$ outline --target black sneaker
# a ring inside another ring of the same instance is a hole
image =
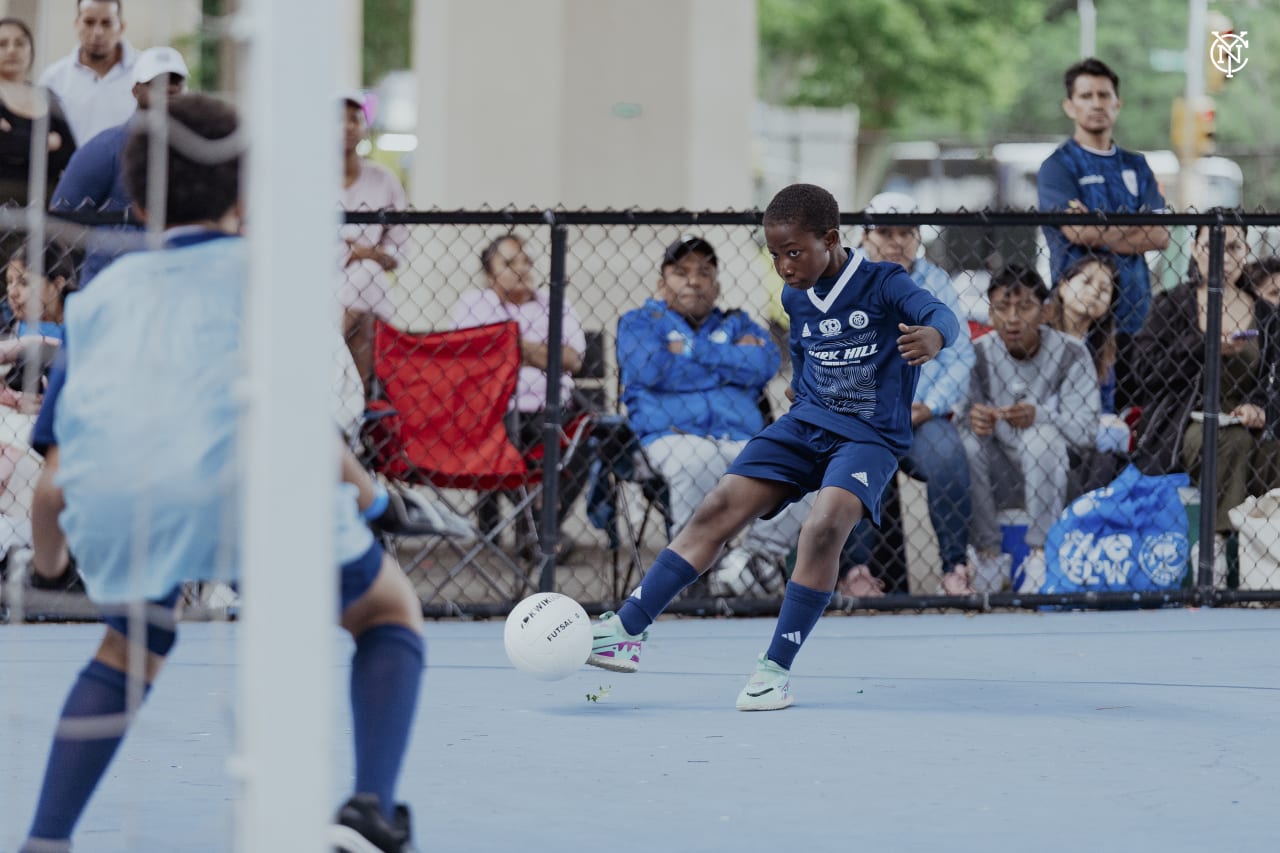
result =
[[[364,793],[355,795],[340,808],[330,832],[330,838],[338,853],[416,853],[411,836],[411,826],[409,808],[403,804],[397,804],[393,821],[389,823],[382,814],[377,795]]]

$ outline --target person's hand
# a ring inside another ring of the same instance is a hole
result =
[[[670,353],[677,355],[682,355],[684,352],[684,342],[682,338],[676,338],[668,341],[667,347]]]
[[[766,342],[757,336],[748,334],[743,336],[735,342],[738,345],[744,345],[763,346]]]
[[[63,138],[61,134],[52,131],[48,133],[47,144],[49,152],[58,152],[63,146]]]
[[[1078,199],[1072,199],[1068,203],[1064,212],[1071,213],[1087,213],[1088,211],[1087,207]]]
[[[1231,415],[1240,418],[1242,425],[1250,429],[1262,429],[1266,424],[1266,413],[1262,408],[1253,404],[1247,403],[1238,406],[1230,412]]]
[[[386,271],[390,271],[396,268],[397,263],[393,257],[376,246],[348,240],[349,254],[343,267],[349,266],[354,263],[366,260],[371,260],[378,264]]]
[[[788,385],[785,391],[785,395],[790,403],[795,403],[795,394],[794,389],[791,385]]]
[[[897,340],[899,351],[910,366],[918,366],[928,361],[937,355],[944,343],[941,333],[936,329],[930,326],[909,326],[900,322],[898,326],[899,331],[903,333]]]
[[[911,408],[911,420],[913,428],[933,418],[932,410],[925,404],[918,402],[913,402]]]
[[[0,386],[0,405],[18,411],[22,411],[23,399],[23,394],[6,386]]]
[[[979,403],[973,403],[969,411],[969,425],[975,435],[985,437],[993,434],[996,422],[1000,419],[999,409]]]
[[[1025,429],[1030,427],[1035,423],[1036,413],[1036,407],[1033,403],[1026,401],[1021,401],[1000,410],[999,415],[1012,427],[1019,429]]]
[[[354,241],[348,241],[349,253],[344,266],[349,266],[360,261],[372,259],[372,246]]]

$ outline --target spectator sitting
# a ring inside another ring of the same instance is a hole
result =
[[[512,321],[519,323],[521,363],[513,405],[514,421],[511,427],[512,441],[523,454],[542,442],[548,383],[550,314],[550,296],[533,285],[533,265],[520,238],[509,233],[489,243],[479,258],[489,287],[463,292],[453,310],[451,323],[455,329]],[[563,424],[571,420],[581,412],[574,398],[572,376],[581,370],[587,342],[578,315],[566,298],[560,349],[563,373],[559,376]],[[558,516],[562,522],[585,485],[590,461],[585,453],[574,454],[567,477],[561,481]],[[487,531],[497,524],[497,502],[491,499],[480,503],[480,526]],[[574,544],[566,537],[560,536],[560,557],[566,556]],[[533,539],[525,540],[526,552]],[[527,538],[533,531],[521,531]]]
[[[652,463],[667,483],[674,534],[684,527],[703,498],[711,491],[747,442],[765,425],[759,401],[767,383],[779,369],[780,355],[768,332],[739,309],[726,310],[719,307],[718,259],[712,246],[700,237],[686,237],[667,246],[662,258],[656,296],[619,318],[617,352],[623,389],[621,395],[629,420]],[[764,557],[765,565],[755,564],[766,584],[781,579],[781,572],[768,572],[768,566],[781,566],[796,541],[805,512],[793,504],[771,519],[754,522],[741,545],[727,553],[709,579],[716,591],[736,595],[746,591],[754,556]]]
[[[27,205],[29,196],[32,135],[38,122],[47,118],[45,131],[47,144],[46,191],[57,180],[75,149],[71,131],[58,101],[30,84],[29,75],[34,60],[32,32],[24,22],[16,18],[0,18],[0,204]]]
[[[1273,255],[1251,263],[1246,266],[1243,274],[1244,280],[1252,289],[1258,298],[1273,306],[1280,307],[1280,256]]]
[[[1024,540],[1031,550],[1025,561],[1025,582],[1018,591],[1037,592],[1044,581],[1044,545],[1047,533],[1064,508],[1067,494],[1068,450],[1093,446],[1100,410],[1096,372],[1084,343],[1041,324],[1048,290],[1040,276],[1032,270],[1012,264],[993,275],[989,288],[990,316],[994,331],[975,342],[976,363],[971,375],[967,427],[963,436],[971,471],[973,512],[970,530],[980,577],[990,577],[1002,542],[996,514],[1000,506],[1021,505],[1030,517]]]
[[[153,47],[141,52],[133,68],[133,94],[137,111],[125,122],[102,131],[79,147],[71,158],[53,193],[51,209],[55,211],[125,212],[132,202],[125,188],[123,169],[124,150],[134,126],[144,117],[155,91],[155,81],[160,80],[166,99],[171,99],[185,91],[189,72],[181,53],[171,47]],[[119,245],[97,245],[110,239],[95,234],[90,243],[81,272],[80,286],[85,287],[96,274],[122,252]]]
[[[135,109],[132,72],[138,53],[123,36],[125,28],[120,0],[78,0],[75,23],[78,45],[71,53],[48,66],[40,76],[38,83],[51,90],[62,103],[75,143],[83,144],[101,132],[126,121]]]
[[[1112,212],[1166,211],[1166,205],[1155,177],[1143,155],[1116,146],[1112,132],[1121,107],[1119,76],[1107,65],[1094,57],[1074,63],[1063,75],[1066,94],[1061,107],[1074,124],[1072,135],[1043,162],[1038,174],[1039,209],[1043,211]],[[1149,309],[1151,297],[1150,275],[1143,253],[1166,248],[1169,241],[1168,227],[1139,225],[1069,226],[1042,228],[1051,253],[1052,278],[1059,281],[1067,266],[1082,256],[1104,254],[1113,258],[1118,269],[1117,333],[1118,337],[1117,388],[1119,406],[1128,406],[1140,381],[1134,377],[1129,358],[1131,338],[1140,330]]]
[[[339,289],[338,300],[343,309],[343,333],[368,395],[373,392],[374,364],[374,317],[388,321],[394,314],[388,274],[400,267],[404,247],[408,239],[408,230],[404,225],[344,224],[340,231],[346,246],[346,255],[343,267],[345,277]],[[367,124],[363,98],[358,92],[342,93],[344,162],[341,203],[345,211],[403,210],[407,204],[405,193],[396,175],[389,169],[360,156],[357,149],[366,136]]]
[[[1280,445],[1274,420],[1268,414],[1280,411],[1280,390],[1276,387],[1280,342],[1274,341],[1276,308],[1256,297],[1242,274],[1248,249],[1244,227],[1228,225],[1225,233],[1222,278],[1221,359],[1217,469],[1216,553],[1221,554],[1232,528],[1227,512],[1250,496],[1280,485]],[[1210,228],[1198,225],[1187,281],[1156,297],[1150,317],[1136,342],[1138,362],[1148,382],[1149,405],[1143,411],[1137,451],[1139,466],[1152,473],[1183,469],[1198,482],[1204,437],[1202,380],[1206,343]],[[1216,571],[1226,568],[1222,559]],[[1215,577],[1215,586],[1226,578]]]
[[[1114,284],[1117,271],[1114,261],[1109,256],[1084,256],[1068,266],[1053,289],[1046,310],[1045,325],[1084,342],[1093,360],[1099,383],[1101,412],[1095,448],[1082,451],[1081,464],[1072,466],[1070,497],[1105,485],[1119,473],[1128,454],[1130,439],[1130,426],[1116,413],[1114,364],[1118,355],[1115,328],[1116,289]]]
[[[40,293],[40,314],[38,319],[30,318],[33,273],[28,267],[26,247],[21,247],[11,256],[5,271],[7,301],[14,318],[13,337],[0,342],[0,363],[11,365],[4,388],[0,388],[0,403],[12,409],[34,411],[36,407],[27,406],[21,395],[26,372],[24,366],[30,344],[36,343],[41,351],[39,376],[46,372],[56,350],[63,341],[62,315],[65,299],[74,289],[75,273],[69,252],[63,247],[50,242],[43,256],[44,270]]]
[[[40,319],[34,322],[27,320],[31,305],[33,276],[27,265],[26,248],[21,248],[10,258],[5,271],[7,301],[14,315],[13,337],[0,341],[0,362],[8,366],[8,372],[0,391],[0,554],[13,545],[27,545],[30,541],[30,514],[33,492],[41,464],[40,458],[30,447],[29,440],[49,368],[63,341],[63,305],[68,294],[74,290],[74,267],[66,249],[51,243],[43,254],[44,276],[40,290]],[[29,352],[38,352],[39,360],[34,375],[28,377],[27,360]]]
[[[970,475],[962,441],[951,417],[963,402],[975,356],[968,335],[960,335],[952,346],[943,348],[934,359],[921,366],[911,411],[914,438],[910,450],[900,461],[901,471],[926,483],[929,514],[937,539],[941,561],[941,593],[960,596],[974,592],[968,554],[968,529],[971,514]],[[905,268],[915,283],[947,306],[959,319],[961,315],[956,290],[947,273],[920,255],[921,242],[920,227],[913,225],[867,226],[861,246],[870,260],[896,262]],[[854,530],[854,558],[858,563],[842,577],[839,588],[844,595],[866,596],[865,586],[858,576],[865,574],[871,525],[865,518]],[[915,213],[920,209],[912,196],[888,191],[872,198],[866,209],[868,213]]]

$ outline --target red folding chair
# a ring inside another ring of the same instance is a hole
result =
[[[538,579],[531,566],[522,564],[499,545],[500,535],[519,519],[527,531],[538,530],[532,509],[542,486],[541,444],[525,459],[509,438],[505,420],[520,368],[519,329],[515,321],[454,331],[419,334],[401,331],[379,321],[375,336],[375,372],[386,398],[374,403],[367,440],[374,470],[393,481],[426,488],[473,527],[470,545],[446,538],[422,542],[413,555],[397,554],[420,587],[431,587],[431,597],[475,600],[476,590],[468,568],[502,601],[513,601],[536,591]],[[486,493],[504,492],[513,504],[491,529],[481,530],[473,522],[475,506]],[[576,419],[561,433],[562,473],[570,456],[584,446],[591,427],[590,419]],[[434,557],[443,548],[451,549],[455,559],[444,563]],[[430,563],[431,571],[415,571]]]
[[[375,372],[385,397],[371,405],[372,415],[366,440],[374,470],[393,481],[429,489],[454,512],[471,522],[475,501],[484,493],[500,489],[515,497],[514,509],[490,531],[473,530],[469,545],[447,538],[425,541],[412,555],[396,554],[421,588],[425,584],[433,589],[430,597],[475,598],[471,576],[461,576],[469,568],[502,600],[515,600],[537,589],[527,570],[497,545],[501,532],[523,514],[532,527],[532,485],[538,480],[509,438],[504,419],[515,388],[520,362],[518,324],[511,322],[453,331],[418,334],[401,331],[379,321],[375,334]],[[455,559],[444,563],[434,557],[443,547],[452,550]],[[431,563],[431,572],[415,571]]]

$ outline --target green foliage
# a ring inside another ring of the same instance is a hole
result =
[[[364,38],[362,58],[362,82],[367,86],[376,85],[390,71],[409,68],[411,64],[411,49],[413,0],[363,0],[364,20]]]
[[[1150,56],[1153,49],[1185,51],[1187,0],[1149,0],[1140,7],[1128,4],[1099,2],[1097,6],[1096,54],[1115,70],[1121,81],[1120,93],[1123,105],[1115,135],[1118,142],[1128,148],[1150,149],[1170,147],[1168,130],[1172,99],[1180,94],[1185,84],[1183,74],[1152,71]],[[1010,109],[989,112],[989,126],[996,139],[1027,137],[1055,138],[1069,135],[1073,126],[1060,107],[1065,95],[1062,74],[1079,57],[1079,21],[1074,12],[1037,25],[1024,36],[1037,60],[1021,69],[1016,84],[1019,90]]]
[[[855,105],[860,109],[864,145],[880,146],[886,138],[927,139],[985,145],[1028,138],[1061,140],[1072,128],[1061,108],[1063,71],[1079,57],[1080,23],[1071,0],[758,0],[761,95],[770,102],[831,107]],[[1126,148],[1168,149],[1171,102],[1185,91],[1184,74],[1154,70],[1151,51],[1185,52],[1187,41],[1187,0],[1147,0],[1143,3],[1097,0],[1096,53],[1120,75],[1123,106],[1115,137]],[[1236,32],[1249,31],[1248,65],[1216,97],[1218,153],[1236,160],[1245,172],[1245,206],[1280,208],[1280,53],[1268,48],[1267,34],[1280,32],[1280,3],[1219,2],[1214,4],[1232,18]]]
[[[1006,108],[1013,93],[1006,84],[1029,59],[1028,45],[1019,35],[1043,15],[1044,0],[759,0],[761,90],[767,100],[789,104],[831,107],[855,104],[860,110],[862,127],[875,130],[898,129],[907,115],[949,121],[959,128],[974,127],[987,107]]]

